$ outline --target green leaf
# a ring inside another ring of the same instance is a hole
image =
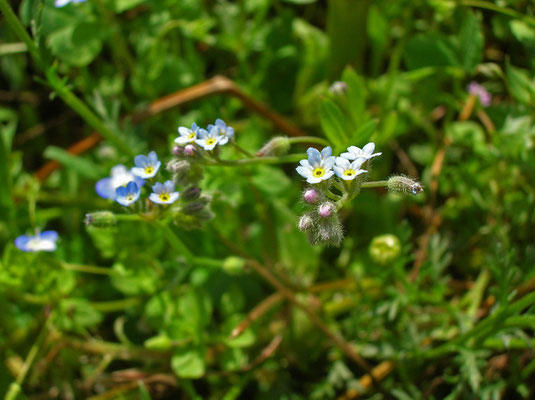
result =
[[[114,0],[112,3],[114,9],[116,13],[121,13],[128,10],[133,8],[143,3],[145,1],[143,0]]]
[[[209,323],[211,319],[212,310],[212,306],[209,295],[202,288],[194,287],[196,288],[191,288],[179,299],[178,308],[182,323],[185,329],[189,329],[191,333],[199,334]]]
[[[481,63],[483,59],[484,41],[484,37],[480,22],[473,12],[467,9],[462,18],[459,34],[459,44],[460,56],[463,68],[471,73],[477,65]]]
[[[140,395],[140,400],[151,400],[151,397],[149,392],[144,383],[140,380],[138,382],[139,393]]]
[[[405,46],[404,59],[408,69],[417,69],[432,66],[436,66],[440,67],[447,66],[455,66],[459,65],[459,61],[451,44],[445,36],[433,33],[421,34],[412,37]]]
[[[86,328],[89,328],[100,323],[102,319],[102,315],[92,307],[88,300],[81,298],[74,298],[70,299],[63,299],[59,304],[57,312],[56,326],[60,329],[69,331],[84,332]]]
[[[367,92],[363,78],[358,75],[351,67],[347,67],[344,71],[342,77],[343,81],[347,84],[347,92],[348,110],[355,126],[358,126],[365,121],[365,105],[367,96]]]
[[[45,158],[56,160],[66,168],[74,171],[80,175],[87,178],[96,180],[105,174],[105,170],[100,166],[87,159],[76,156],[71,154],[67,151],[58,147],[50,146],[45,149],[44,154]]]
[[[206,367],[205,360],[205,356],[206,350],[204,346],[188,346],[188,347],[175,350],[171,360],[171,366],[174,372],[178,377],[190,379],[200,378],[204,375]]]
[[[379,122],[376,118],[365,123],[358,128],[354,134],[352,138],[352,143],[354,143],[358,146],[362,146],[366,144],[369,140],[375,131]]]
[[[506,68],[506,79],[509,90],[512,96],[519,102],[529,105],[535,105],[535,85],[533,81],[530,77],[527,71],[514,67],[507,61]]]
[[[347,133],[347,124],[346,117],[338,105],[328,98],[324,98],[320,104],[320,112],[321,124],[326,137],[332,143],[335,148],[339,150],[345,147],[349,140]]]

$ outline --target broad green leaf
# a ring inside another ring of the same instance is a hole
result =
[[[436,66],[440,67],[447,66],[459,66],[459,61],[452,46],[447,37],[432,32],[427,34],[420,34],[412,37],[405,46],[404,59],[408,69],[417,69],[432,66]]]
[[[337,149],[339,150],[345,147],[349,140],[347,132],[347,124],[346,117],[338,105],[329,98],[324,98],[320,104],[320,112],[321,124],[326,137],[333,145]]]
[[[367,95],[367,91],[365,86],[364,79],[357,74],[352,68],[348,67],[344,71],[342,78],[347,85],[347,94],[348,110],[355,126],[358,126],[365,121],[365,107]]]
[[[194,287],[196,288],[191,288],[179,299],[178,308],[182,324],[184,324],[184,328],[189,330],[192,333],[198,334],[210,323],[212,311],[212,306],[209,295],[202,288]]]
[[[531,79],[527,71],[514,67],[510,63],[506,63],[506,79],[509,90],[512,96],[519,102],[530,105],[535,105],[535,82]]]
[[[206,350],[204,346],[200,345],[201,346],[188,346],[174,351],[171,361],[171,366],[174,372],[178,377],[190,379],[194,379],[202,377],[204,375],[206,367],[205,360],[205,356]]]
[[[463,16],[459,33],[459,47],[462,65],[467,72],[472,72],[477,65],[481,63],[483,59],[484,41],[484,37],[479,19],[476,16],[472,11],[466,9],[466,10]]]
[[[80,24],[67,26],[50,34],[47,40],[48,45],[51,49],[52,53],[66,63],[78,67],[83,67],[88,65],[95,59],[102,49],[102,38],[109,31],[101,24],[89,22],[85,22]]]
[[[114,0],[112,3],[116,13],[121,13],[128,10],[133,8],[145,2],[144,0]]]
[[[58,147],[50,146],[45,149],[44,154],[45,158],[56,160],[65,167],[74,171],[84,177],[95,180],[106,174],[102,167],[85,158],[79,157],[71,154],[67,151]]]
[[[367,122],[360,126],[355,132],[352,138],[352,143],[354,143],[358,146],[361,147],[367,143],[372,136],[376,129],[379,121],[376,119]]]

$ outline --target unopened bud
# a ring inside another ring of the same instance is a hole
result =
[[[189,156],[193,156],[195,153],[195,146],[194,146],[190,144],[186,145],[184,149],[184,153]]]
[[[347,91],[347,85],[345,82],[341,81],[335,81],[329,88],[329,90],[332,94],[339,95],[345,94]]]
[[[311,204],[315,203],[318,199],[319,195],[317,191],[314,189],[307,189],[304,194],[303,197],[306,202]]]
[[[172,150],[172,153],[178,156],[182,156],[184,153],[184,147],[178,146],[174,146]]]
[[[320,205],[318,209],[318,213],[322,218],[326,218],[330,216],[333,212],[335,208],[333,204],[330,202],[325,202]]]
[[[171,173],[180,174],[186,173],[190,169],[191,165],[188,161],[182,160],[172,160],[168,162],[166,166],[167,170],[171,172]]]
[[[259,158],[260,157],[275,155],[282,155],[287,153],[290,147],[290,143],[287,137],[282,136],[278,136],[273,138],[264,145],[256,154]]]
[[[190,187],[181,192],[181,197],[183,200],[188,201],[194,200],[199,198],[201,194],[201,189],[198,187],[194,186],[190,186]]]
[[[401,252],[401,245],[400,241],[397,236],[390,234],[386,234],[375,237],[370,244],[369,249],[369,253],[374,262],[383,265],[390,263],[400,256]]]
[[[223,263],[223,269],[228,273],[233,273],[240,272],[245,266],[245,260],[242,258],[234,256],[233,256],[226,258]]]
[[[188,214],[189,215],[197,213],[205,207],[205,203],[204,202],[200,202],[196,201],[198,202],[192,202],[185,205],[181,210],[184,214]]]
[[[98,211],[100,212],[88,213],[85,215],[85,219],[84,221],[86,225],[91,226],[102,228],[112,226],[116,224],[116,217],[112,212],[108,211]]]
[[[309,233],[308,237],[312,244],[317,245],[339,246],[343,238],[343,230],[339,218],[337,214],[333,214],[330,218],[320,219],[316,225],[314,230]]]
[[[301,216],[298,223],[298,227],[300,231],[306,231],[312,227],[313,225],[313,220],[308,214],[304,214],[306,215]]]
[[[422,185],[416,180],[410,177],[402,175],[397,175],[389,178],[387,184],[388,189],[392,192],[398,194],[410,194],[417,195],[424,190]]]

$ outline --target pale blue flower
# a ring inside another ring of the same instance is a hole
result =
[[[23,251],[28,252],[48,251],[47,252],[55,251],[57,247],[56,242],[58,238],[58,233],[52,230],[49,230],[38,233],[34,236],[30,235],[21,235],[15,239],[15,243],[16,247]]]
[[[85,0],[55,0],[54,5],[58,8],[63,7],[69,4],[70,3],[81,3],[87,1]]]
[[[335,162],[334,169],[335,174],[339,177],[344,180],[353,180],[359,175],[368,171],[360,169],[361,165],[367,160],[364,158],[358,158],[352,162],[344,157],[337,157]]]
[[[199,127],[194,123],[193,123],[191,127],[192,128],[183,127],[179,127],[178,130],[180,136],[178,137],[174,140],[177,144],[181,145],[185,145],[189,143],[194,143],[198,136]]]
[[[370,142],[361,149],[355,146],[351,146],[347,148],[348,152],[342,153],[341,157],[347,158],[349,160],[354,160],[358,158],[363,158],[366,160],[373,158],[382,154],[381,152],[373,153],[375,146],[374,142]]]
[[[220,140],[227,137],[219,135],[219,127],[213,126],[209,132],[203,129],[199,129],[198,134],[198,139],[195,140],[195,143],[205,149],[203,150],[209,151],[213,150]]]
[[[179,197],[179,192],[174,192],[175,186],[172,181],[168,180],[162,184],[158,182],[152,188],[154,192],[150,194],[149,199],[153,202],[159,204],[171,204],[175,202]]]
[[[335,158],[332,154],[332,150],[330,146],[324,148],[321,152],[314,148],[310,148],[307,150],[308,160],[300,160],[300,166],[296,168],[297,172],[306,179],[308,183],[314,184],[330,178],[334,175],[334,171],[332,169],[335,162]]]
[[[219,135],[223,137],[218,142],[219,145],[225,145],[234,134],[234,128],[227,126],[225,122],[224,121],[220,119],[216,119],[215,124],[216,125],[208,125],[207,128],[208,131],[211,131],[214,126],[218,128],[219,130]]]
[[[138,187],[142,187],[144,183],[143,179],[134,175],[131,170],[129,170],[123,165],[116,165],[111,170],[111,176],[107,178],[104,178],[98,181],[95,186],[95,190],[100,197],[114,200],[116,197],[116,189],[123,186],[126,186],[129,182],[134,181]]]
[[[118,187],[116,190],[116,195],[115,200],[120,204],[124,206],[128,206],[132,204],[138,200],[140,195],[140,189],[137,184],[133,180],[125,186]]]
[[[141,178],[146,179],[154,177],[160,168],[161,164],[155,152],[151,151],[148,156],[142,155],[137,155],[134,160],[136,167],[132,168],[132,173],[137,176]]]

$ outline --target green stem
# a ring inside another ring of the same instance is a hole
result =
[[[172,247],[181,255],[185,258],[188,263],[194,264],[194,255],[189,249],[175,233],[167,224],[158,220],[154,222],[164,233],[167,240]]]
[[[48,82],[53,89],[64,102],[81,116],[85,121],[102,135],[107,140],[113,144],[124,153],[132,157],[135,155],[134,153],[118,133],[113,131],[105,125],[89,107],[71,92],[64,82],[56,73],[53,67],[49,67],[43,60],[38,48],[19,20],[6,0],[0,0],[0,9],[4,14],[6,22],[19,38],[23,42],[25,43],[30,54],[39,68],[44,72]]]
[[[385,187],[388,185],[388,181],[387,180],[384,180],[380,181],[376,181],[366,182],[362,183],[361,188],[372,188]]]
[[[28,353],[25,361],[17,377],[15,382],[12,382],[4,398],[6,400],[15,400],[21,392],[22,390],[21,386],[23,383],[31,366],[32,365],[39,350],[42,344],[46,337],[50,327],[51,319],[47,319],[39,334],[37,338],[30,349]]]
[[[331,145],[328,141],[322,138],[313,136],[299,136],[301,137],[296,137],[288,138],[288,143],[292,144],[303,143],[313,143],[322,145],[327,146]]]
[[[458,3],[465,6],[474,7],[485,9],[493,11],[515,18],[522,20],[527,23],[531,25],[535,26],[535,18],[521,13],[509,8],[497,5],[487,1],[477,0],[460,0]]]
[[[246,150],[244,149],[236,143],[235,142],[231,142],[232,146],[237,150],[249,158],[255,158],[255,156]]]
[[[94,266],[87,265],[73,264],[62,262],[61,265],[63,269],[69,270],[88,273],[102,275],[111,275],[111,269],[109,268]]]

